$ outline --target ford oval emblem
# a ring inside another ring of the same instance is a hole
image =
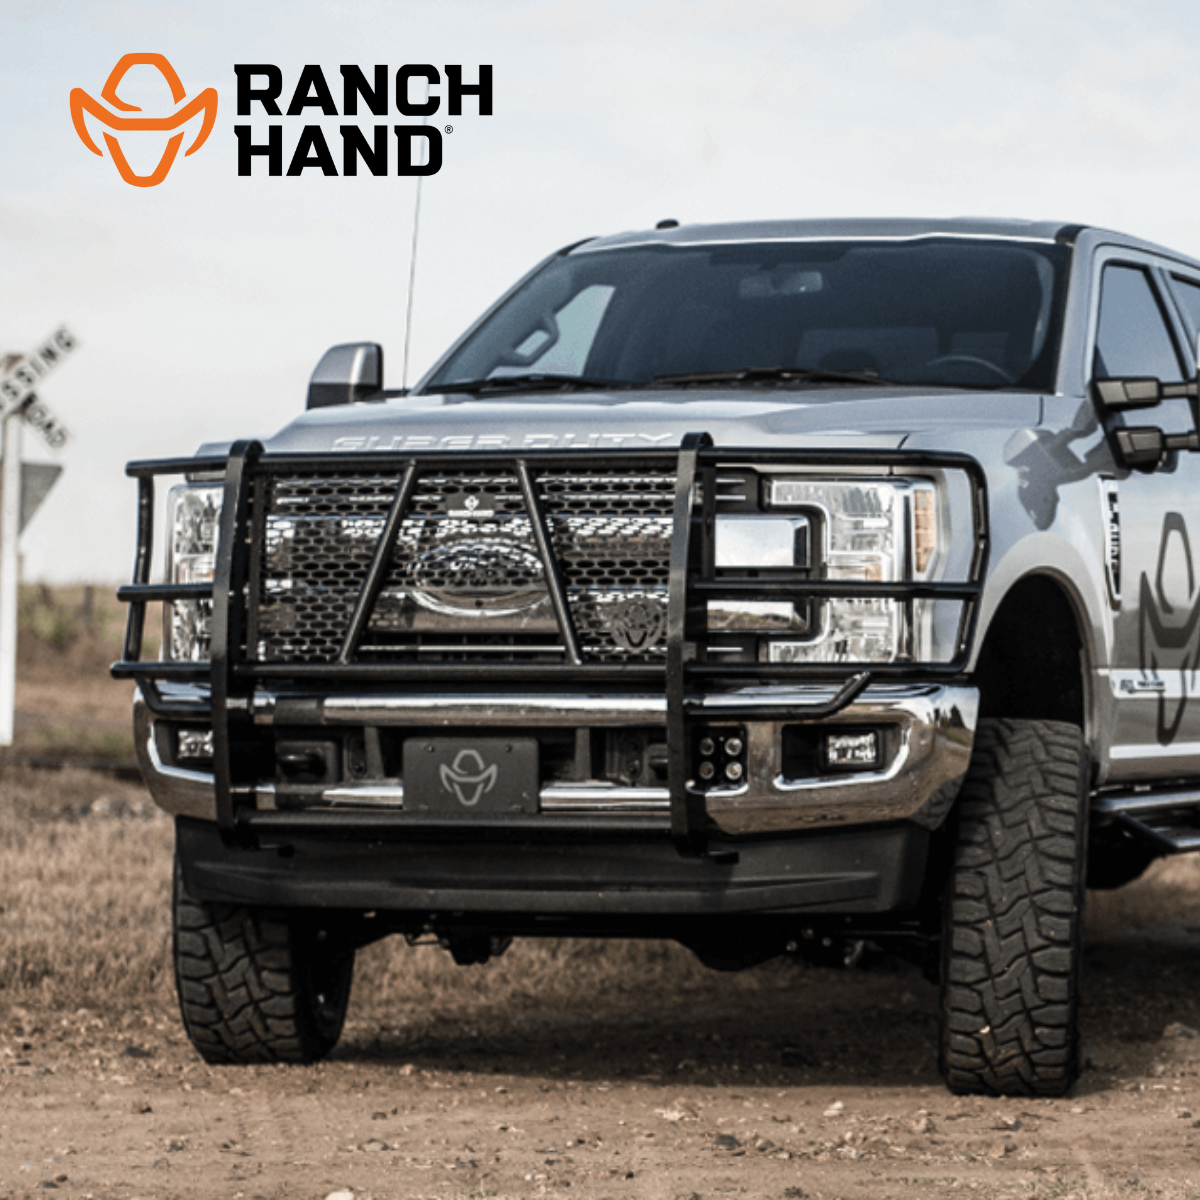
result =
[[[433,611],[458,615],[502,616],[533,608],[547,597],[542,560],[534,550],[517,542],[501,538],[463,538],[442,542],[415,557],[407,573],[412,599],[421,606]]]

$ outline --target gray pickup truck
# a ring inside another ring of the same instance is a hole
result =
[[[1200,847],[1200,540],[1197,335],[1200,330],[1200,262],[1109,231],[1051,222],[859,220],[679,226],[582,241],[547,258],[486,313],[409,393],[384,390],[377,344],[334,346],[315,369],[304,414],[271,438],[202,447],[195,458],[131,463],[141,508],[125,655],[113,672],[136,681],[137,750],[153,797],[177,821],[174,954],[183,1018],[193,1044],[208,1062],[308,1061],[328,1053],[341,1033],[356,949],[387,935],[434,936],[460,964],[485,962],[521,935],[675,938],[712,966],[732,970],[784,953],[839,961],[865,942],[914,957],[941,980],[940,1070],[953,1091],[1054,1096],[1076,1080],[1083,890],[1128,882],[1158,856]],[[160,660],[142,655],[148,605],[164,611]],[[165,565],[153,570],[155,509],[165,500]]]

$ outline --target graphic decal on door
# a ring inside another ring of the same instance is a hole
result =
[[[1200,597],[1197,593],[1196,573],[1186,523],[1179,513],[1169,512],[1164,517],[1154,577],[1142,572],[1139,588],[1139,665],[1145,677],[1157,677],[1160,671],[1180,679],[1180,695],[1173,701],[1167,694],[1167,687],[1158,692],[1157,739],[1160,745],[1168,745],[1176,738],[1188,705],[1196,689],[1196,673],[1200,658],[1197,633],[1200,628]]]

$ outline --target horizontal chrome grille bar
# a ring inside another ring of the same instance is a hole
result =
[[[669,793],[667,787],[623,787],[605,784],[566,784],[543,787],[540,796],[541,808],[546,811],[667,811],[669,807]]]
[[[424,696],[326,697],[322,703],[323,722],[331,724],[384,725],[497,725],[510,724],[533,725],[568,725],[583,721],[590,725],[616,725],[661,724],[665,721],[666,703],[664,696],[645,695],[621,697],[578,695],[539,695],[510,698],[491,695],[428,695]],[[255,704],[255,718],[261,721],[260,708]]]
[[[533,726],[657,726],[665,724],[667,702],[664,694],[605,695],[576,693],[523,695],[515,697],[481,694],[436,693],[416,695],[341,695],[311,698],[311,715],[301,719],[289,717],[289,724],[370,725],[494,726],[515,724]],[[765,707],[789,712],[798,721],[823,710],[840,691],[833,684],[783,688],[745,688],[723,693],[685,698],[689,711],[697,715],[719,711],[724,720],[744,711],[751,716]],[[304,705],[305,698],[288,698],[260,690],[250,703],[254,721],[259,724],[274,724],[278,706]],[[879,695],[890,697],[924,694],[929,688],[911,685],[879,689]]]

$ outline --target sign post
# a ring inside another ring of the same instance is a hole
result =
[[[0,424],[4,443],[0,459],[0,747],[13,744],[18,620],[19,538],[22,525],[22,436],[26,423],[36,429],[53,449],[60,449],[70,437],[66,429],[36,395],[37,384],[77,346],[77,342],[64,326],[27,355],[9,356],[0,372]]]
[[[11,746],[14,739],[14,728],[19,566],[20,476],[22,426],[17,410],[12,410],[3,419],[3,451],[0,469],[0,745]]]

